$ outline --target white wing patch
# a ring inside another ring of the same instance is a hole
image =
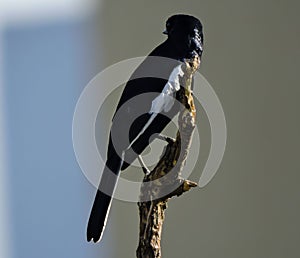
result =
[[[175,101],[175,94],[180,88],[179,76],[183,77],[184,73],[181,68],[181,64],[174,68],[170,76],[169,77],[168,81],[163,89],[162,93],[153,100],[149,114],[151,114],[151,117],[140,132],[131,143],[127,149],[128,150],[135,142],[145,131],[149,126],[157,115],[159,113],[163,111],[168,112],[172,107]]]
[[[156,113],[157,114],[163,111],[168,112],[172,107],[174,103],[175,99],[175,93],[180,89],[179,76],[183,77],[184,73],[181,68],[181,65],[177,65],[173,70],[169,78],[167,83],[164,88],[161,94],[152,101],[152,105],[150,110],[149,113],[150,114]]]

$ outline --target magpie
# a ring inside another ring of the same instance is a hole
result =
[[[203,30],[201,22],[196,18],[192,16],[183,14],[177,14],[170,17],[166,23],[166,28],[163,33],[167,35],[167,39],[152,51],[138,67],[133,73],[126,85],[122,93],[113,118],[110,132],[106,163],[95,198],[91,211],[87,227],[87,241],[99,242],[102,237],[103,232],[109,212],[113,194],[120,171],[124,170],[129,166],[138,158],[144,168],[144,172],[148,172],[147,168],[144,166],[140,155],[145,149],[154,139],[153,135],[158,135],[179,111],[179,104],[174,99],[180,87],[179,82],[179,76],[183,75],[181,65],[184,60],[193,58],[197,55],[201,58],[203,50]]]

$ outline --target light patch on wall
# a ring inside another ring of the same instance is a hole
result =
[[[83,17],[90,14],[93,10],[97,9],[95,5],[99,6],[99,1],[93,0],[42,0],[44,1],[36,0],[0,0],[0,24],[3,23],[23,23],[48,22],[53,20],[62,19],[70,19],[74,18]]]

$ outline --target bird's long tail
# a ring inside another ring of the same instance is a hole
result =
[[[90,215],[87,228],[87,241],[93,240],[95,243],[101,240],[102,235],[105,227],[111,204],[112,198],[122,164],[122,160],[118,155],[114,155],[107,160],[105,168],[102,175],[101,179],[95,198]]]

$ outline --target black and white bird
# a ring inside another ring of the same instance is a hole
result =
[[[183,75],[180,63],[197,55],[201,57],[203,49],[203,31],[201,22],[196,18],[190,15],[178,14],[170,17],[166,23],[166,29],[163,33],[167,35],[167,39],[152,51],[149,55],[140,65],[135,71],[126,85],[121,96],[113,118],[110,134],[106,165],[103,172],[93,205],[87,227],[87,240],[97,242],[101,239],[109,212],[113,194],[120,171],[124,170],[138,158],[142,165],[143,163],[140,155],[151,142],[154,138],[153,135],[159,134],[179,111],[179,104],[175,101],[176,97],[176,92],[180,89],[179,76]],[[143,166],[146,171],[147,167]]]

